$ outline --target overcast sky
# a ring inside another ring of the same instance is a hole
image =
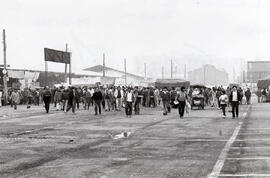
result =
[[[6,29],[7,37],[7,51],[8,63],[13,68],[20,68],[44,70],[44,58],[43,49],[46,47],[64,50],[67,42],[72,53],[73,71],[79,71],[84,68],[102,63],[102,52],[106,53],[107,65],[121,69],[123,68],[123,59],[127,57],[128,71],[143,74],[143,63],[146,62],[149,76],[160,76],[162,64],[165,68],[165,72],[169,72],[171,58],[177,66],[178,73],[183,72],[183,66],[187,63],[187,69],[191,70],[205,63],[211,63],[232,73],[233,66],[238,73],[241,60],[270,60],[270,0],[264,0],[0,0],[0,29]],[[49,63],[49,70],[64,71],[64,64]],[[0,61],[3,61],[3,54],[1,49],[0,54]]]

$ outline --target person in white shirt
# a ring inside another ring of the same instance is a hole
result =
[[[128,88],[126,94],[125,98],[126,102],[125,105],[125,109],[127,117],[131,117],[132,113],[133,104],[134,98],[134,96],[130,88]]]
[[[181,89],[179,93],[177,95],[175,99],[177,102],[178,100],[179,105],[178,103],[178,109],[180,117],[181,118],[183,118],[185,110],[186,103],[187,97],[187,95],[185,91],[185,87],[181,87]]]
[[[118,86],[114,93],[114,96],[116,100],[116,111],[120,111],[121,109],[121,105],[122,101],[121,103],[122,99],[121,99],[123,95],[122,91],[121,93],[121,88],[119,87]]]
[[[220,104],[223,114],[223,119],[225,119],[226,115],[226,109],[228,101],[228,96],[227,96],[225,91],[222,91],[222,94],[219,98]]]

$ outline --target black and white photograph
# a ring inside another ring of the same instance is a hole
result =
[[[0,178],[235,178],[255,178],[270,177],[270,0],[0,0],[0,166]]]

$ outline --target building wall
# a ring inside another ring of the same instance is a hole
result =
[[[114,70],[106,70],[105,73],[106,76],[112,77],[116,77],[115,84],[118,85],[125,85],[125,74],[123,72],[119,72]],[[143,82],[145,82],[145,79],[142,77],[138,77],[134,75],[131,75],[127,74],[127,85],[139,85]],[[100,71],[102,72],[96,72],[100,74],[104,73],[102,71]],[[148,77],[147,81],[151,80]]]
[[[246,82],[257,83],[259,79],[262,79],[267,77],[270,76],[270,61],[248,61],[247,66],[248,66],[247,71]]]
[[[215,68],[214,66],[210,65],[205,65],[204,67],[194,70],[188,73],[188,79],[191,83],[192,84],[202,84],[214,86],[223,85],[227,85],[228,83],[228,74],[226,71],[222,71]]]

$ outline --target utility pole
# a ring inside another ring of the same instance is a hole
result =
[[[145,82],[146,80],[146,63],[144,63],[144,72]]]
[[[65,63],[65,83],[67,83],[67,63]],[[68,44],[66,44],[66,48],[65,51],[68,52]]]
[[[186,63],[184,66],[184,78],[186,81]]]
[[[162,65],[162,79],[164,79],[164,67]]]
[[[127,78],[126,65],[126,59],[124,57],[124,64],[125,78],[125,84],[127,87]]]
[[[175,78],[177,78],[177,66],[175,66]]]
[[[173,77],[173,61],[171,59],[171,80]]]
[[[7,91],[7,73],[6,66],[7,68],[6,61],[6,39],[5,28],[3,31],[3,52],[4,62],[3,77],[4,92],[5,94],[5,103],[7,100],[7,95],[8,97],[7,93],[8,89]]]
[[[206,80],[205,77],[206,79],[206,75],[205,72],[206,74],[205,68],[205,64],[203,67],[203,75],[204,85],[206,84]]]
[[[72,82],[72,78],[71,80],[72,75],[71,77],[72,71],[71,65],[72,61],[72,53],[70,53],[70,58],[69,71],[69,83],[71,86]]]
[[[103,53],[103,77],[105,77],[105,53]]]

